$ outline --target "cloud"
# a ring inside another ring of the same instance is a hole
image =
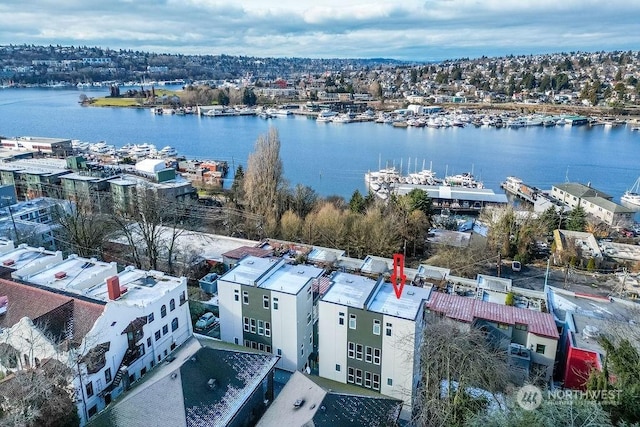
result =
[[[80,0],[33,0],[27,10],[21,1],[5,0],[0,5],[0,44],[20,43],[85,45],[176,53],[269,56],[342,57],[385,57],[414,60],[442,59],[455,57],[583,50],[620,50],[637,49],[640,39],[635,19],[640,13],[640,4],[619,0],[604,2],[592,0],[547,0],[525,1],[483,0],[369,1],[319,0],[312,2],[285,0],[245,0],[240,2],[225,0],[114,0],[107,2]]]

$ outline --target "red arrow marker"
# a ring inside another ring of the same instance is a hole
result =
[[[393,254],[393,261],[394,264],[393,268],[393,272],[390,278],[396,295],[397,299],[401,299],[402,291],[406,281],[406,277],[404,274],[404,256],[401,254]]]

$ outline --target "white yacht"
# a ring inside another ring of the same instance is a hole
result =
[[[178,154],[177,150],[173,147],[169,146],[166,146],[157,152],[160,157],[176,157]]]
[[[624,193],[621,197],[622,204],[626,204],[631,205],[635,208],[638,207],[640,208],[640,176],[631,188]]]
[[[333,119],[338,113],[334,111],[325,109],[325,110],[320,111],[316,119],[316,121],[321,122],[331,122]]]

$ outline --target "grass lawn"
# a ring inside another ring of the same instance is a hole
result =
[[[98,98],[94,98],[92,103],[90,105],[94,106],[105,107],[141,107],[144,106],[137,103],[142,98],[121,98],[103,97]],[[172,96],[179,94],[175,91],[173,91],[162,89],[156,89],[155,92],[157,98],[164,96]],[[146,107],[150,107],[150,105],[146,105]]]

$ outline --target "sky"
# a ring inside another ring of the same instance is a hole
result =
[[[0,4],[0,45],[19,44],[93,46],[115,49],[128,49],[161,53],[244,55],[262,57],[358,58],[389,58],[413,61],[435,61],[468,57],[495,56],[580,51],[638,50],[640,46],[640,1],[636,0],[293,0],[28,0],[3,0]]]

